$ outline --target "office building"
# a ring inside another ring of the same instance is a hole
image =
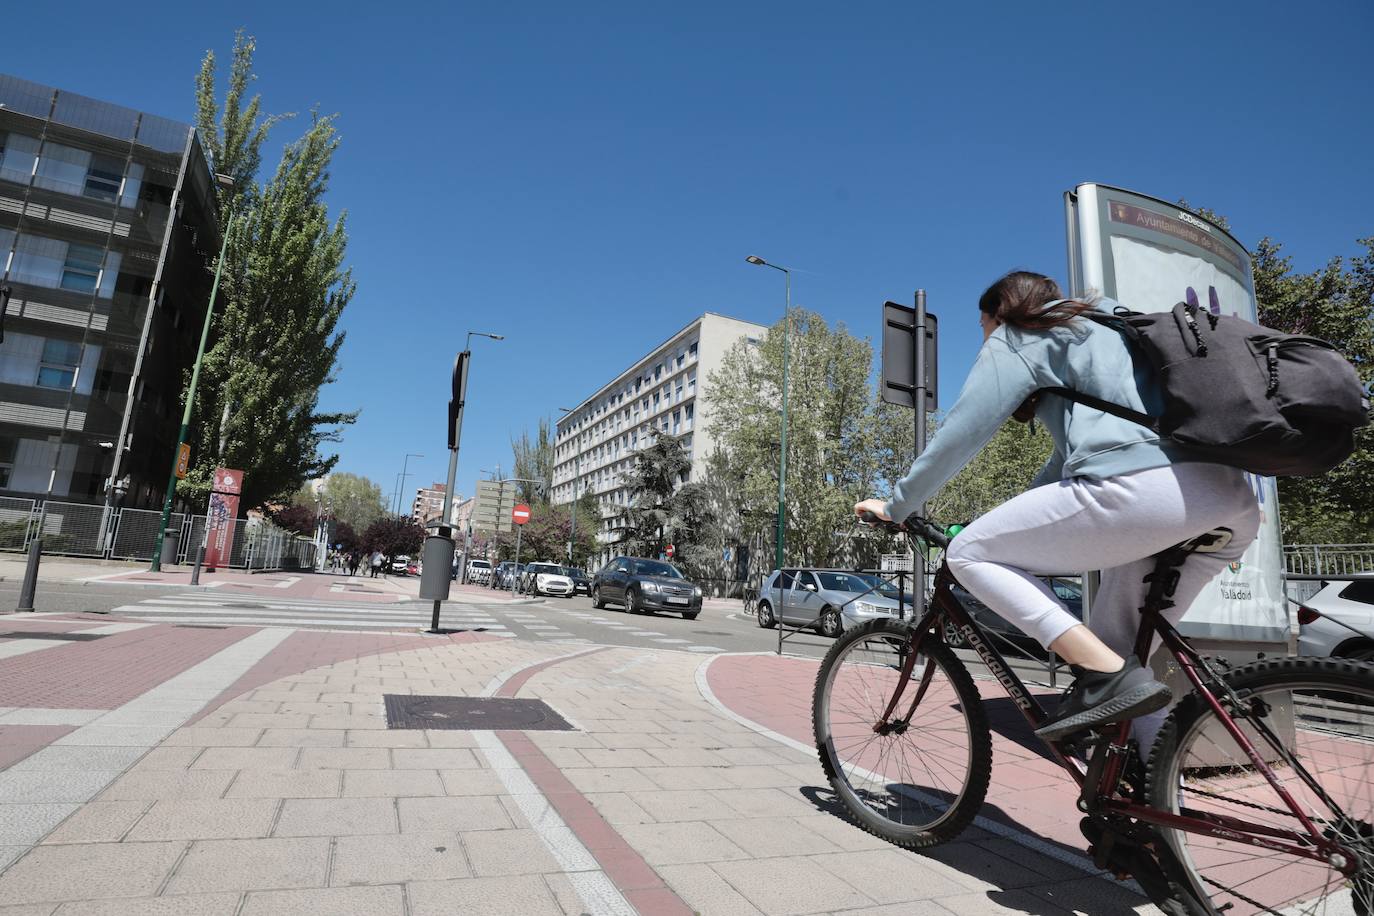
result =
[[[210,272],[219,244],[213,174],[192,126],[9,76],[0,75],[0,285],[10,290],[0,341],[0,496],[153,508],[161,505],[176,443],[185,375],[194,358],[210,290]]]
[[[708,312],[696,319],[643,356],[556,422],[556,431],[552,502],[562,504],[571,502],[575,494],[594,493],[602,513],[596,523],[599,541],[608,545],[617,541],[624,512],[631,502],[626,483],[637,452],[651,443],[653,429],[679,437],[691,456],[691,472],[679,482],[704,479],[706,462],[715,445],[707,429],[709,419],[706,398],[710,375],[719,368],[727,351],[741,339],[757,344],[768,331],[764,326]]]

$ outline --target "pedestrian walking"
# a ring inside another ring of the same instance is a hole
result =
[[[370,559],[370,565],[371,569],[370,578],[376,578],[381,570],[383,561],[383,556],[380,550],[374,550]]]

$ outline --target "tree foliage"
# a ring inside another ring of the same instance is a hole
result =
[[[343,472],[330,473],[324,481],[318,497],[339,521],[346,522],[356,530],[366,530],[371,523],[386,513],[381,486],[364,476]],[[308,489],[297,498],[302,505],[313,506],[317,501],[316,495]]]
[[[419,554],[426,534],[425,530],[411,518],[382,517],[376,520],[369,525],[360,539],[363,549],[369,552],[380,550],[389,560],[401,555],[414,556]]]
[[[315,509],[310,506],[292,503],[284,506],[269,513],[271,520],[279,526],[297,534],[310,536],[316,534],[318,517]]]
[[[789,336],[789,380],[786,473],[786,562],[830,566],[853,526],[852,504],[879,491],[879,480],[899,478],[910,461],[911,413],[877,404],[870,383],[872,348],[868,341],[854,337],[841,324],[831,329],[819,315],[794,308]],[[718,474],[738,490],[740,532],[744,541],[772,542],[777,507],[783,355],[783,329],[780,321],[757,346],[743,339],[730,349],[711,379],[710,430],[721,450]]]
[[[512,439],[512,448],[514,456],[514,469],[511,476],[518,479],[515,485],[518,500],[531,503],[544,499],[553,475],[554,449],[550,423],[547,418],[540,418],[536,436],[532,441],[528,431],[522,431],[519,439]],[[537,480],[543,483],[530,483]]]
[[[561,564],[565,563],[571,523],[571,506],[536,502],[531,505],[531,518],[520,533],[520,552],[521,562],[543,561]],[[573,551],[574,561],[571,565],[584,566],[587,558],[597,549],[594,525],[584,525],[585,518],[579,509],[578,527]],[[497,561],[514,560],[517,534],[512,531],[497,533],[492,540]]]
[[[983,450],[932,499],[928,506],[928,515],[942,524],[967,523],[1026,490],[1047,459],[1053,447],[1052,439],[1042,425],[1028,426],[1009,420],[994,436]]]
[[[247,507],[286,497],[307,480],[325,476],[338,460],[322,451],[325,445],[339,440],[339,427],[355,422],[356,413],[318,411],[319,389],[334,379],[338,351],[344,336],[336,327],[355,290],[350,271],[343,266],[347,239],[343,215],[331,223],[325,201],[331,162],[339,144],[333,117],[312,113],[306,133],[286,147],[273,176],[260,184],[261,148],[277,118],[262,116],[260,96],[247,96],[252,79],[253,39],[237,34],[223,106],[215,100],[216,57],[208,52],[196,80],[197,125],[218,172],[236,179],[233,190],[221,189],[220,212],[228,238],[210,345],[203,362],[192,435],[194,464],[178,490],[184,498],[204,499],[216,465],[244,469],[243,500]]]
[[[701,572],[702,540],[713,527],[708,493],[701,483],[689,481],[691,459],[680,438],[654,429],[650,444],[636,454],[626,482],[629,500],[618,542],[620,552],[643,557],[657,557],[664,553],[668,544],[674,544],[676,561],[692,572]]]

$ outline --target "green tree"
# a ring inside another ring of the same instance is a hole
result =
[[[364,476],[343,472],[334,472],[327,477],[322,486],[321,495],[326,505],[332,508],[334,516],[341,521],[346,522],[356,530],[366,530],[371,523],[386,513],[381,486]],[[312,491],[304,505],[314,505],[315,499]]]
[[[520,546],[521,562],[543,561],[564,564],[571,525],[571,505],[551,505],[545,502],[531,504],[531,517],[520,534]],[[574,561],[571,565],[581,566],[596,549],[595,528],[583,526],[583,516],[579,515],[579,522],[573,551]],[[499,560],[513,560],[515,555],[516,531],[497,533],[493,539]]]
[[[620,550],[634,555],[656,557],[663,553],[667,544],[685,548],[695,540],[704,526],[707,500],[699,485],[688,481],[691,469],[691,459],[680,438],[654,430],[650,444],[637,453],[626,481],[629,505],[624,512],[624,523],[619,540]]]
[[[519,439],[511,439],[514,458],[512,478],[524,478],[515,483],[519,501],[530,503],[544,499],[546,490],[552,480],[554,461],[554,449],[549,419],[540,418],[536,437],[532,440],[528,431],[522,431]],[[542,481],[541,485],[529,481]]]
[[[1007,421],[979,454],[948,483],[928,504],[927,513],[932,519],[942,524],[967,523],[1025,491],[1044,464],[1053,448],[1053,441],[1041,423],[1030,427],[1014,421]]]
[[[204,359],[193,434],[194,466],[178,488],[183,497],[200,500],[207,496],[214,467],[224,465],[245,469],[243,503],[249,507],[287,496],[307,480],[323,477],[337,463],[337,455],[322,454],[323,446],[339,440],[339,428],[355,421],[356,413],[318,411],[319,389],[335,378],[337,353],[344,339],[337,322],[355,292],[350,271],[343,266],[347,239],[343,215],[331,223],[325,201],[331,163],[339,143],[332,117],[313,113],[305,134],[286,146],[272,178],[260,183],[261,147],[278,118],[262,116],[260,96],[247,97],[255,42],[240,31],[236,38],[223,106],[215,100],[215,56],[208,52],[196,80],[197,125],[217,170],[236,179],[234,190],[221,190],[221,214],[235,214],[228,241],[211,343]]]
[[[886,473],[900,476],[910,461],[912,420],[909,412],[876,404],[870,382],[873,349],[868,341],[854,337],[841,324],[831,329],[819,315],[794,308],[790,333],[787,453],[786,558],[789,563],[828,565],[835,562],[853,524],[852,507],[857,500],[876,494]],[[757,345],[742,340],[730,349],[711,378],[710,429],[724,456],[719,475],[736,489],[738,529],[746,542],[772,544],[775,529],[783,354],[781,322]]]

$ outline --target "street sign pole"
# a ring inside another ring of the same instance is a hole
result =
[[[913,347],[914,355],[915,414],[914,447],[915,457],[919,458],[926,448],[927,425],[926,346],[926,290],[918,289],[915,294],[916,309],[914,334],[915,342]],[[913,577],[912,620],[921,620],[925,612],[925,559],[918,545],[913,558]],[[916,510],[924,518],[926,509],[924,503]]]

